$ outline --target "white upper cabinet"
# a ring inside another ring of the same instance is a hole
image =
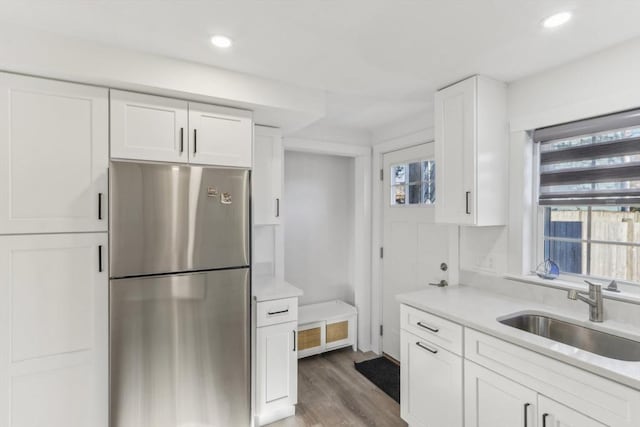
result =
[[[281,223],[280,215],[282,195],[282,174],[283,152],[281,130],[260,126],[255,126],[254,158],[252,176],[252,190],[254,221],[254,225],[272,225]]]
[[[71,232],[107,231],[108,113],[108,89],[9,74],[0,73],[0,234]]]
[[[436,92],[435,100],[435,148],[437,199],[435,204],[436,222],[464,225],[491,226],[506,224],[507,204],[507,182],[508,136],[506,102],[506,84],[480,76],[475,76]]]
[[[252,140],[253,132],[252,113],[248,111],[197,103],[189,103],[189,162],[197,164],[201,164],[250,168],[252,164]]]
[[[0,426],[108,427],[108,312],[107,233],[74,233],[62,234],[0,236]]]
[[[188,162],[187,136],[188,126],[188,105],[186,101],[122,91],[111,90],[110,94],[111,106],[111,158],[174,162]]]

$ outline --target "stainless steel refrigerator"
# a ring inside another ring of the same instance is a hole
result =
[[[250,197],[249,172],[245,170],[178,165],[112,161],[110,169],[110,427],[168,427],[249,426],[251,417],[250,330]]]

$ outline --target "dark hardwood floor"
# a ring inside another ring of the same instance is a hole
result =
[[[295,416],[270,424],[269,427],[323,427],[344,426],[383,427],[408,426],[400,417],[400,407],[397,403],[355,370],[353,363],[377,357],[374,353],[353,352],[350,347],[316,356],[299,359],[298,389],[298,403]]]

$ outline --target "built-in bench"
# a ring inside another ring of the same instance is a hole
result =
[[[345,347],[352,346],[353,351],[357,351],[357,308],[340,300],[334,300],[321,303],[299,306],[298,317],[298,359],[327,351]]]

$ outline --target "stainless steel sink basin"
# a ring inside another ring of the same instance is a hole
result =
[[[606,357],[626,361],[640,361],[640,342],[635,341],[600,331],[539,314],[520,314],[499,320],[500,323],[540,336],[593,353]]]

